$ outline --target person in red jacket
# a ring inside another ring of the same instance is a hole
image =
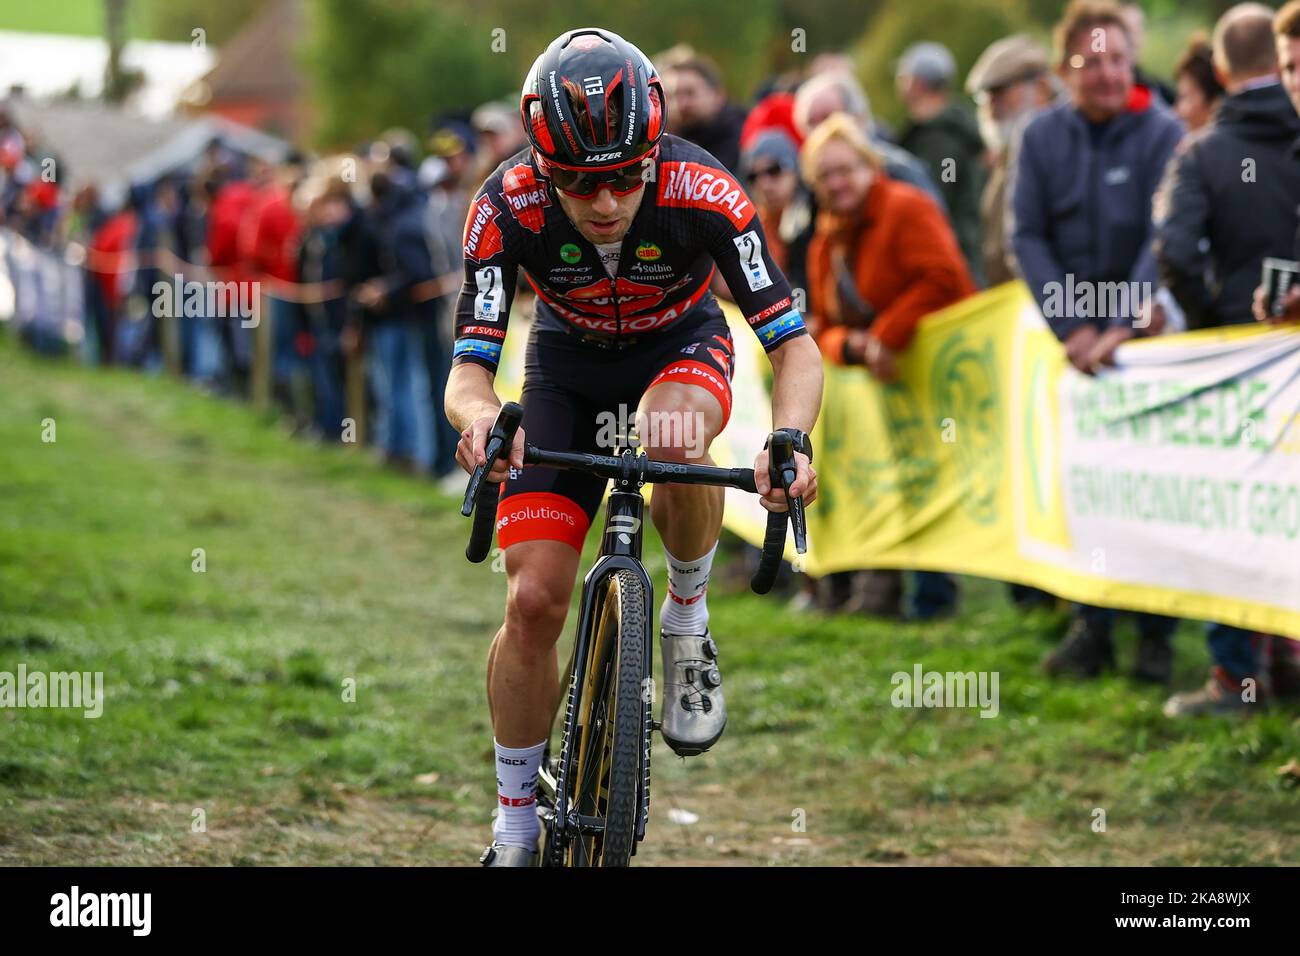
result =
[[[825,357],[836,364],[862,365],[882,383],[897,377],[896,356],[909,346],[920,318],[971,295],[976,289],[948,220],[934,199],[919,188],[891,179],[858,123],[845,114],[837,112],[812,129],[800,156],[804,175],[816,194],[820,208],[807,256],[809,327]],[[901,570],[879,570],[857,574],[853,594],[843,608],[892,617],[902,617],[903,580]],[[957,585],[950,575],[918,571],[910,609],[912,617],[929,620],[955,612]],[[831,582],[832,590],[845,584],[842,578]]]
[[[112,216],[93,234],[87,258],[87,268],[98,290],[97,300],[94,304],[94,325],[102,364],[113,365],[117,323],[134,269],[134,243],[138,224],[135,214],[129,205],[125,206]]]
[[[304,385],[308,373],[305,362],[309,349],[307,343],[294,341],[297,327],[295,306],[286,297],[288,290],[278,284],[298,282],[297,257],[303,225],[292,203],[292,190],[297,173],[295,163],[277,167],[255,160],[253,178],[254,190],[239,224],[238,247],[240,259],[260,283],[272,328],[272,373],[274,386],[282,401],[300,413],[300,418],[308,414],[293,397],[303,391],[294,384]]]
[[[249,270],[243,263],[239,251],[240,224],[254,194],[254,185],[246,180],[233,180],[217,186],[209,210],[206,242],[209,264],[215,274],[215,281],[240,283],[236,295],[226,295],[218,316],[208,316],[206,320],[216,322],[225,354],[225,363],[228,374],[233,378],[238,391],[244,392],[251,361],[251,330],[242,328],[237,316],[239,303],[252,302]]]

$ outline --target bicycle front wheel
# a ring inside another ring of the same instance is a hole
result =
[[[569,866],[627,866],[634,846],[643,737],[642,672],[646,626],[646,598],[643,582],[634,572],[624,570],[612,575],[594,627],[591,651],[588,657],[580,714],[586,715],[574,780],[573,805],[580,815],[594,817],[603,821],[603,833],[580,835],[569,844]]]

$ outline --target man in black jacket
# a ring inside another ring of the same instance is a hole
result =
[[[1252,295],[1265,257],[1286,258],[1291,252],[1300,200],[1300,166],[1293,157],[1293,145],[1300,134],[1300,119],[1279,80],[1272,10],[1258,3],[1243,3],[1228,10],[1216,25],[1213,40],[1214,69],[1227,93],[1212,124],[1190,137],[1171,165],[1162,188],[1169,202],[1163,223],[1158,222],[1157,254],[1163,279],[1185,312],[1189,328],[1208,328],[1252,321]],[[1291,671],[1289,642],[1276,638],[1273,674],[1265,675],[1265,636],[1221,623],[1209,623],[1206,633],[1213,665],[1207,684],[1196,690],[1173,695],[1163,707],[1169,717],[1256,711],[1255,702],[1283,690]],[[1246,680],[1259,684],[1258,696],[1242,700]]]
[[[985,286],[981,253],[980,199],[986,178],[983,162],[985,148],[974,116],[955,101],[953,87],[957,68],[951,52],[940,43],[924,42],[909,47],[900,59],[896,74],[898,90],[910,116],[899,138],[899,145],[925,162],[944,196],[957,239],[977,286]]]
[[[1280,82],[1272,30],[1273,11],[1256,2],[1235,6],[1221,18],[1214,32],[1214,67],[1227,93],[1212,124],[1188,138],[1167,171],[1161,192],[1168,200],[1163,218],[1157,201],[1157,255],[1162,279],[1186,314],[1189,329],[1246,323],[1252,320],[1252,293],[1258,282],[1264,257],[1290,257],[1297,226],[1297,206],[1300,202],[1300,167],[1290,153],[1300,131],[1300,120]]]

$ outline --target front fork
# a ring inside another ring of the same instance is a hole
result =
[[[644,501],[639,491],[611,491],[607,509],[600,556],[584,579],[561,749],[561,758],[556,780],[554,815],[549,822],[560,831],[562,846],[578,834],[577,821],[566,812],[569,801],[570,769],[580,745],[577,708],[582,696],[592,625],[605,593],[604,580],[619,570],[632,570],[641,579],[645,601],[641,690],[642,704],[642,770],[640,788],[640,806],[635,833],[637,844],[644,839],[649,812],[649,793],[651,736],[657,726],[653,720],[654,687],[653,670],[653,585],[641,562]]]

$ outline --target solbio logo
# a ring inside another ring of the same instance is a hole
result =
[[[656,261],[662,257],[662,250],[658,245],[651,242],[641,242],[638,247],[635,254],[639,260],[650,262]]]

